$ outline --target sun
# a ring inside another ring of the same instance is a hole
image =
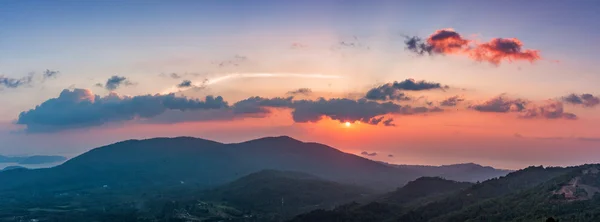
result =
[[[351,125],[351,123],[350,122],[346,122],[344,123],[345,127],[350,127]]]

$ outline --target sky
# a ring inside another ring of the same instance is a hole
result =
[[[225,142],[238,142],[268,136],[288,135],[301,140],[323,143],[344,151],[376,160],[400,164],[436,165],[471,162],[503,168],[517,169],[533,165],[562,166],[596,162],[600,152],[600,87],[600,71],[597,67],[600,33],[600,4],[592,0],[576,1],[353,1],[345,0],[292,2],[287,1],[4,1],[0,9],[0,132],[0,155],[58,154],[72,157],[93,148],[123,140],[158,137],[191,136]]]

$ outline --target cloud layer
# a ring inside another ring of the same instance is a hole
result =
[[[109,122],[116,122],[130,120],[137,118],[150,118],[158,115],[168,110],[181,110],[179,111],[210,109],[219,109],[228,106],[222,97],[207,96],[204,101],[182,97],[177,97],[173,94],[163,95],[146,95],[130,97],[126,96],[120,96],[115,93],[111,93],[104,97],[93,94],[90,90],[84,89],[76,89],[70,90],[64,89],[57,98],[53,98],[48,100],[28,111],[21,112],[16,123],[27,126],[27,132],[48,132],[85,127],[102,125]]]

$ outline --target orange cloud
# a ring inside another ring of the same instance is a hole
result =
[[[427,42],[433,52],[445,54],[458,53],[464,52],[469,50],[468,46],[470,41],[463,38],[460,34],[456,32],[452,29],[441,29],[443,30],[438,30],[428,37]]]
[[[518,60],[524,60],[528,61],[532,63],[542,58],[539,54],[539,50],[522,50],[523,43],[519,40],[515,38],[506,39],[502,38],[494,38],[489,42],[477,45],[474,49],[470,50],[470,57],[478,61],[486,61],[496,65],[498,65],[504,60],[511,62]]]
[[[528,61],[532,63],[541,59],[539,50],[523,49],[523,44],[518,38],[492,38],[489,42],[477,43],[473,40],[466,39],[452,29],[448,28],[446,29],[437,30],[424,41],[418,37],[408,37],[405,43],[407,50],[420,55],[428,54],[429,55],[441,54],[446,55],[452,54],[457,55],[465,55],[476,61],[483,62],[488,62],[497,66],[504,61],[511,62],[519,60]]]

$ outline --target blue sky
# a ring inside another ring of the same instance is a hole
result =
[[[237,73],[315,74],[337,77],[329,78],[266,77],[230,79],[199,90],[190,90],[179,93],[192,98],[203,98],[207,95],[223,96],[230,104],[252,96],[275,97],[299,88],[310,88],[315,93],[309,98],[355,98],[374,86],[410,78],[448,84],[454,89],[444,93],[427,92],[423,95],[432,100],[460,94],[473,104],[501,94],[537,101],[556,100],[570,93],[599,95],[600,72],[597,67],[600,33],[600,4],[593,0],[567,1],[335,1],[10,1],[0,3],[0,75],[17,80],[34,72],[34,82],[19,88],[0,88],[0,137],[8,146],[1,148],[0,153],[79,153],[91,147],[131,137],[141,138],[166,134],[160,131],[150,133],[134,132],[117,136],[107,136],[89,145],[81,141],[65,142],[65,138],[86,132],[56,132],[51,134],[64,139],[55,139],[46,135],[24,133],[16,122],[20,113],[34,108],[48,99],[55,98],[65,89],[88,89],[101,96],[109,95],[109,90],[94,86],[116,75],[126,77],[132,84],[113,90],[117,94],[132,96],[161,93],[176,86],[182,80],[165,77],[171,73],[177,73],[196,83]],[[532,64],[525,61],[505,62],[498,66],[473,61],[465,57],[449,55],[418,57],[404,50],[404,35],[426,37],[443,28],[452,28],[466,38],[485,43],[493,38],[517,38],[524,43],[523,48],[539,50],[542,59]],[[535,129],[548,128],[531,133],[538,137],[600,137],[590,126],[580,122],[600,123],[597,109],[567,105],[564,109],[578,114],[578,122],[570,123],[571,133],[557,128],[563,123],[528,123]],[[272,121],[263,133],[241,133],[237,136],[225,136],[203,130],[181,130],[181,134],[231,141],[273,134],[272,127],[281,127],[282,122]],[[490,129],[487,135],[513,137],[520,129],[520,121],[500,133]],[[46,69],[60,71],[55,79],[42,79],[41,74]],[[396,160],[428,163],[435,162],[416,152],[414,159]],[[312,140],[326,137],[293,131],[291,135]],[[129,127],[128,122],[109,127],[105,133]],[[391,139],[386,149],[392,152],[409,151],[395,148]],[[51,141],[46,144],[63,149],[51,149],[38,141],[42,137]],[[345,150],[359,153],[366,148],[356,145]],[[465,125],[485,125],[484,121],[465,121]],[[578,160],[555,160],[555,164],[574,163]],[[596,144],[574,144],[583,150]],[[357,44],[352,47],[344,47],[341,42]],[[416,123],[430,117],[408,120]],[[295,127],[315,127],[290,123]],[[349,145],[325,140],[333,145]],[[483,114],[467,112],[466,116]],[[482,137],[473,133],[470,139]],[[456,162],[456,157],[443,163]],[[453,132],[434,132],[445,135]]]

